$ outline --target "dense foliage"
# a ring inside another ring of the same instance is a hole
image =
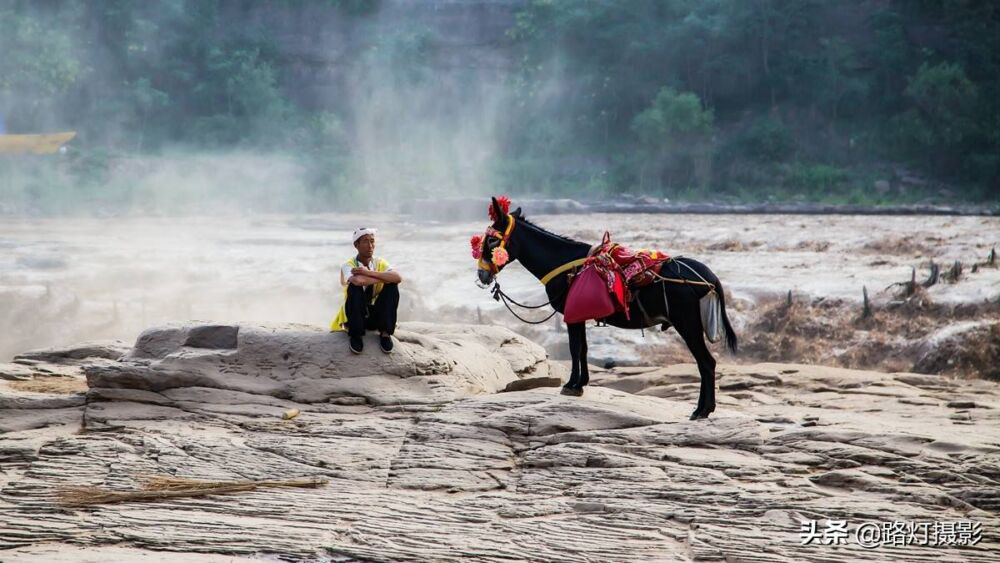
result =
[[[636,0],[625,3],[598,0],[574,2],[534,0],[519,14],[514,32],[524,50],[526,83],[536,83],[559,71],[571,84],[572,95],[540,110],[525,127],[548,127],[551,120],[566,128],[565,137],[583,141],[564,145],[566,153],[580,152],[592,157],[588,178],[596,178],[610,170],[609,189],[640,185],[644,190],[672,194],[690,191],[817,198],[867,194],[879,178],[889,182],[920,175],[962,187],[966,195],[997,198],[1000,167],[1000,4],[967,0],[935,0],[883,2],[800,0]]]
[[[498,79],[477,90],[475,71],[448,84],[452,97],[441,97],[440,74],[463,73],[447,66],[450,28],[408,20],[376,26],[392,0],[293,0],[256,3],[233,0],[3,0],[0,7],[0,123],[10,133],[77,129],[68,172],[80,185],[101,186],[117,161],[175,150],[251,151],[292,155],[305,167],[305,183],[326,202],[357,191],[358,182],[381,182],[388,176],[371,176],[372,156],[358,153],[364,137],[392,145],[411,165],[420,152],[401,147],[427,135],[420,118],[439,119],[466,94],[471,104],[488,104],[500,125],[477,132],[490,138],[481,158],[489,172],[471,189],[594,195],[627,192],[691,199],[797,199],[875,203],[933,196],[997,202],[1000,171],[1000,4],[970,0],[627,0],[528,0],[517,6],[498,49],[511,62]],[[360,129],[358,68],[382,68],[359,97],[386,101],[371,93],[385,84],[410,92],[397,99],[423,104],[415,120],[385,103],[366,126],[381,133],[373,137]],[[294,22],[320,19],[320,28],[352,39],[326,65],[303,60]],[[301,84],[322,73],[341,73],[326,96],[304,95]],[[433,89],[425,99],[411,95],[421,87]],[[406,124],[409,132],[393,132],[393,125]]]

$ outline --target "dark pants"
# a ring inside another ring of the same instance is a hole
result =
[[[364,286],[349,285],[345,307],[348,327],[348,335],[353,336],[363,336],[366,330],[377,330],[391,336],[395,330],[399,300],[398,284],[385,283],[374,304],[371,303],[374,286]]]

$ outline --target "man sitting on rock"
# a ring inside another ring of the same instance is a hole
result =
[[[398,284],[402,282],[401,275],[391,269],[389,262],[382,258],[374,256],[377,229],[364,227],[354,230],[353,242],[358,254],[344,262],[341,268],[341,284],[344,288],[344,302],[331,327],[331,331],[348,331],[351,352],[359,355],[364,349],[363,336],[366,330],[379,330],[381,351],[389,354],[393,348],[392,335],[395,329],[399,299]]]

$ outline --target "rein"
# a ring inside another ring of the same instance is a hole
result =
[[[523,318],[511,308],[511,304],[524,309],[538,309],[550,305],[564,296],[569,288],[557,297],[541,304],[532,306],[520,303],[503,292],[498,281],[494,277],[494,285],[491,291],[494,300],[502,302],[509,312],[519,320],[528,324],[541,324],[548,321],[558,312],[554,308],[551,314],[540,320],[534,321]],[[508,223],[502,235],[491,227],[486,233],[494,235],[501,240],[498,249],[504,250],[511,237],[515,224],[515,219],[513,215],[507,214]],[[557,268],[545,276],[542,281],[544,285],[558,274],[570,269],[583,261],[576,261]],[[499,268],[495,263],[487,262],[481,257],[478,263],[479,269],[487,271],[496,276],[499,272]]]
[[[522,304],[511,298],[507,294],[501,290],[499,283],[495,281],[492,290],[493,298],[503,303],[509,312],[522,322],[529,324],[541,324],[551,319],[558,311],[554,309],[547,317],[538,321],[527,320],[519,315],[510,307],[510,303],[524,309],[538,309],[550,305],[561,298],[568,292],[568,288],[557,297],[552,299],[545,303],[532,306]]]

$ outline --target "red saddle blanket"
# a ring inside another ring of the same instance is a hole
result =
[[[628,304],[631,300],[631,290],[645,286],[653,282],[659,269],[657,266],[671,258],[663,252],[642,249],[635,251],[616,243],[611,242],[609,233],[605,233],[601,245],[595,249],[585,263],[581,272],[572,283],[566,305],[564,319],[570,318],[567,323],[600,318],[610,315],[612,311],[600,317],[594,315],[607,309],[602,299],[593,292],[593,284],[590,280],[576,288],[577,282],[590,277],[588,270],[591,270],[603,280],[606,290],[613,302],[614,310],[623,312],[629,319],[629,309]]]

